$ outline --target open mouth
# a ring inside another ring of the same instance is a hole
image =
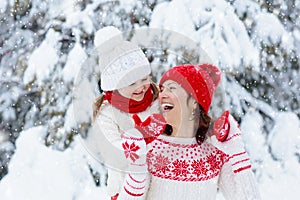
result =
[[[173,109],[174,107],[175,106],[169,103],[162,103],[161,106],[164,112],[167,112]]]

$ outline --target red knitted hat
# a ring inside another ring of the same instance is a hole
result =
[[[213,95],[216,88],[219,84],[221,79],[221,72],[219,68],[213,65],[209,64],[193,65],[188,64],[186,65],[182,65],[173,67],[164,73],[160,81],[160,86],[167,80],[172,80],[176,82],[182,86],[203,108],[207,114],[212,102]]]

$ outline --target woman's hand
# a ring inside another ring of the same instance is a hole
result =
[[[230,125],[229,120],[228,118],[230,113],[227,109],[220,117],[215,120],[213,127],[213,133],[220,142],[221,142],[225,141],[228,136],[230,129]]]
[[[211,137],[213,145],[225,153],[229,156],[229,160],[231,163],[234,173],[237,173],[243,170],[251,168],[250,159],[246,151],[245,152],[244,144],[242,138],[241,131],[239,125],[232,115],[231,115],[225,111],[221,117],[223,118],[222,121],[224,122],[223,127],[224,128],[218,129],[224,132],[221,132],[217,133],[217,129],[213,131],[214,135]],[[217,127],[221,127],[223,126],[219,126]],[[228,120],[225,119],[227,118]]]

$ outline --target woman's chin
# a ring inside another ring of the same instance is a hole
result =
[[[168,122],[168,117],[169,119],[168,115],[169,117],[168,113],[163,111],[162,113],[166,121]]]
[[[170,113],[168,112],[163,112],[163,115],[167,123],[167,124],[174,125],[175,119],[174,121],[174,116],[170,115]]]

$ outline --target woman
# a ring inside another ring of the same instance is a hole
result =
[[[224,123],[219,130],[219,125],[210,130],[211,118],[207,115],[212,101],[214,91],[221,79],[221,72],[216,66],[206,64],[196,66],[190,65],[184,65],[173,67],[163,75],[160,82],[161,90],[159,98],[163,113],[166,120],[173,128],[172,136],[160,135],[153,142],[149,144],[147,157],[148,169],[151,175],[151,180],[147,195],[147,199],[152,200],[160,199],[171,200],[180,200],[184,199],[189,200],[208,200],[216,199],[216,195],[219,187],[226,199],[232,200],[236,199],[240,200],[247,199],[260,199],[256,185],[254,176],[251,170],[251,165],[242,141],[239,128],[237,123],[229,113],[225,112],[221,119]],[[225,139],[223,142],[216,140],[214,135],[211,140],[208,137],[209,132],[213,132],[219,136],[224,136],[219,132],[224,132],[227,137],[217,137]]]

